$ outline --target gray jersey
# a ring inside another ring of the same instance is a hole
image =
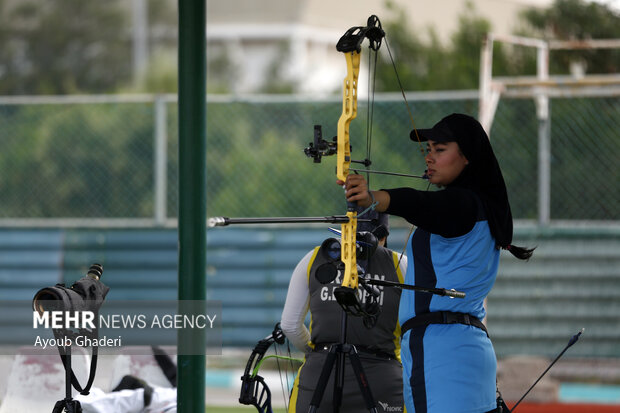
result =
[[[398,322],[398,308],[401,290],[397,288],[387,287],[377,287],[380,292],[378,301],[381,311],[373,328],[368,328],[364,325],[361,317],[348,316],[346,342],[365,350],[358,353],[371,391],[379,412],[404,412],[402,392],[402,367],[400,361],[400,326]],[[342,282],[340,275],[329,284],[321,284],[316,278],[315,274],[318,267],[328,261],[317,246],[313,253],[307,273],[310,297],[309,304],[311,316],[310,331],[312,352],[306,354],[305,361],[298,373],[291,396],[288,413],[300,413],[307,412],[327,356],[328,344],[341,342],[340,329],[342,310],[332,293]],[[364,263],[359,264],[374,278],[403,283],[403,276],[398,266],[398,254],[378,246],[369,266]],[[345,374],[340,413],[357,413],[367,410],[349,359],[345,357]],[[328,413],[332,412],[334,370],[333,369],[325,389],[318,413]],[[364,302],[369,298],[364,294],[360,294],[360,301]],[[398,359],[384,356],[393,353]],[[382,354],[373,355],[372,351]]]
[[[401,293],[400,288],[384,287],[376,287],[380,292],[378,302],[380,310],[376,325],[370,329],[365,326],[361,317],[349,316],[346,342],[352,344],[387,353],[394,353],[399,356],[400,327],[398,323],[398,306]],[[335,280],[328,284],[321,284],[316,278],[315,274],[318,267],[328,262],[320,248],[316,248],[308,274],[308,284],[310,292],[310,312],[312,316],[310,325],[311,341],[314,344],[336,343],[341,341],[340,330],[342,309],[334,296],[334,290],[341,285],[342,279],[339,271]],[[398,282],[403,282],[402,274],[397,270],[398,258],[397,254],[386,248],[378,247],[372,258],[368,263],[360,262],[360,266],[365,269],[366,274],[376,279]],[[361,303],[369,301],[368,293],[359,287],[358,293]]]

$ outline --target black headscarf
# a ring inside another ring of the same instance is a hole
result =
[[[510,249],[513,235],[513,221],[505,184],[500,168],[487,135],[479,122],[471,116],[456,113],[445,117],[430,129],[420,129],[411,131],[411,139],[417,142],[418,136],[421,141],[432,140],[438,142],[456,142],[469,163],[461,173],[448,187],[457,187],[470,189],[478,195],[484,207],[491,233],[495,240],[497,246],[506,249]]]

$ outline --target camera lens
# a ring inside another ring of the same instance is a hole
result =
[[[52,311],[60,309],[62,305],[62,297],[55,287],[40,289],[36,294],[33,300],[33,310],[39,312],[37,313],[42,314],[46,311]]]

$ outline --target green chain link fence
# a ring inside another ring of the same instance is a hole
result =
[[[86,224],[112,219],[141,220],[150,225],[161,225],[177,215],[177,109],[175,96],[117,96],[22,98],[0,98],[0,219],[6,224],[28,219],[83,220]],[[340,97],[322,100],[295,96],[258,96],[248,97],[208,96],[207,101],[207,215],[248,216],[298,216],[339,214],[344,210],[343,192],[335,183],[334,156],[316,165],[302,151],[313,138],[313,125],[322,124],[324,139],[336,135],[336,126],[341,110]],[[564,97],[551,99],[551,212],[551,220],[588,221],[615,221],[620,219],[620,98],[614,97]],[[537,220],[538,123],[533,99],[511,99],[500,100],[491,132],[491,141],[504,173],[515,218],[522,220]],[[354,159],[366,158],[367,131],[371,130],[371,156],[373,169],[416,174],[424,173],[424,164],[419,145],[409,140],[411,122],[402,96],[377,95],[372,105],[360,98],[357,119],[350,124]],[[464,92],[410,93],[408,98],[417,128],[429,127],[445,115],[456,111],[477,115],[477,91]],[[371,188],[402,186],[427,187],[425,180],[372,175]],[[372,109],[372,130],[369,121],[369,105]]]

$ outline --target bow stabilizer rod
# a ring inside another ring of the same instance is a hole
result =
[[[438,288],[424,287],[413,285],[383,280],[376,279],[360,278],[359,282],[363,284],[386,286],[399,288],[409,290],[424,292],[442,296],[447,296],[453,298],[465,298],[466,294],[463,292],[457,291],[453,289]]]
[[[302,223],[349,223],[349,217],[345,215],[330,215],[332,216],[314,217],[253,217],[231,218],[223,216],[212,217],[207,220],[207,227],[227,226],[233,224],[255,224]]]

